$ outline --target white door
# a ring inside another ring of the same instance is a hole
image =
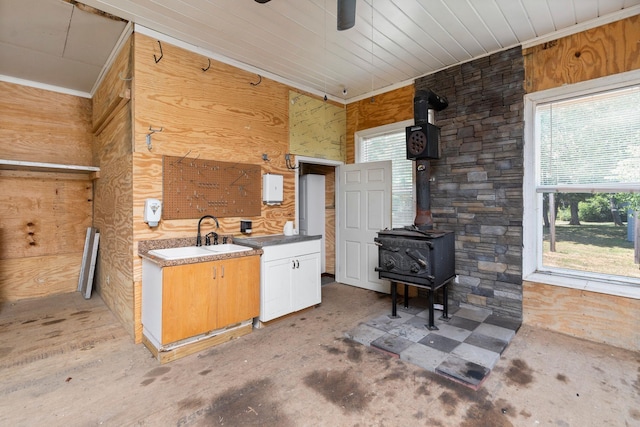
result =
[[[378,279],[378,274],[375,270],[378,262],[378,249],[374,242],[377,232],[386,228],[391,228],[391,187],[392,183],[391,172],[391,161],[383,161],[338,166],[337,171],[339,178],[338,182],[337,213],[338,217],[337,234],[337,282],[385,293],[389,293],[389,281]]]

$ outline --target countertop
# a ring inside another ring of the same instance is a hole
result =
[[[301,242],[315,240],[319,240],[323,237],[320,235],[298,235],[286,236],[282,234],[276,235],[268,235],[252,237],[234,237],[233,240],[234,243],[255,248],[261,248],[266,246],[270,246]]]
[[[224,254],[213,254],[209,256],[203,256],[170,260],[157,257],[148,253],[150,250],[189,246],[194,246],[195,242],[195,238],[175,238],[171,239],[146,240],[138,242],[138,255],[153,262],[161,267],[165,267],[195,263],[220,260],[247,256],[262,255],[262,249],[252,246],[252,250],[240,252],[235,252]],[[240,244],[230,236],[220,235],[220,239],[227,236],[231,242]],[[251,246],[246,244],[245,246]]]

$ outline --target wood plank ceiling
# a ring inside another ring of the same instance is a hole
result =
[[[203,55],[230,63],[320,95],[327,94],[333,99],[349,101],[411,82],[416,78],[454,65],[517,45],[547,40],[640,13],[640,0],[357,0],[355,27],[345,31],[336,30],[336,0],[272,0],[263,5],[250,0],[85,0],[85,4],[151,30],[149,34],[159,33],[195,46]],[[0,75],[42,82],[90,94],[107,57],[104,45],[113,47],[124,27],[124,22],[99,16],[77,18],[76,2],[68,0],[0,0]],[[68,72],[63,64],[70,60],[78,69],[77,73]]]

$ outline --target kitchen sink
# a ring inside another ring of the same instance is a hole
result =
[[[231,243],[227,243],[223,244],[214,245],[206,246],[202,246],[202,248],[208,251],[214,252],[217,254],[232,253],[252,250],[253,248],[245,246],[235,244]]]
[[[147,253],[166,260],[172,260],[205,256],[211,256],[212,254],[210,251],[206,250],[203,247],[190,246],[186,247],[181,247],[151,250]]]
[[[198,257],[219,255],[252,250],[252,248],[235,244],[218,244],[220,245],[200,246],[201,247],[193,246],[159,249],[149,250],[149,254],[165,260],[173,260]]]

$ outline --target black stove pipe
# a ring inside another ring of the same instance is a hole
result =
[[[416,159],[416,216],[414,222],[414,226],[421,230],[429,230],[433,229],[433,221],[430,206],[430,164],[428,159]],[[417,90],[414,99],[414,117],[415,125],[434,124],[434,111],[440,111],[448,106],[448,101],[429,90]]]

